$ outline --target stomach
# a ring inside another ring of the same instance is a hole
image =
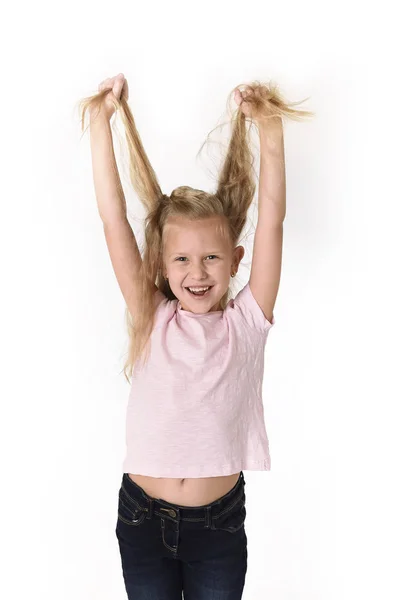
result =
[[[189,478],[185,479],[177,478],[154,478],[154,477],[128,473],[128,476],[150,496],[157,499],[161,499],[173,504],[177,504],[183,506],[200,506],[208,504],[220,498],[232,489],[239,479],[240,472],[227,476],[223,476],[200,478]]]

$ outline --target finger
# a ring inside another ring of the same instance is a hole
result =
[[[125,81],[123,80],[125,79],[123,73],[119,73],[119,74],[113,77],[109,80],[112,85],[112,86],[119,80]]]
[[[125,78],[124,84],[122,90],[122,96],[127,100],[128,100],[129,94],[129,89],[127,80]]]
[[[241,104],[243,99],[242,100],[242,95],[241,91],[237,89],[235,92],[234,96],[237,103],[239,105]]]
[[[122,78],[118,76],[115,80],[112,90],[116,98],[120,98],[122,90],[124,83],[124,78]]]

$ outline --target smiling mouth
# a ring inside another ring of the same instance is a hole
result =
[[[202,289],[200,288],[196,291],[195,287],[186,287],[185,289],[193,296],[199,297],[203,297],[206,295],[208,295],[213,286],[202,286]]]

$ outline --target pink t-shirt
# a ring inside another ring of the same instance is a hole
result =
[[[253,296],[248,282],[233,299],[229,301],[224,311],[214,311],[202,314],[183,310],[178,299],[169,300],[158,290],[155,295],[157,310],[151,338],[151,351],[147,365],[134,369],[126,416],[126,453],[123,465],[123,472],[159,477],[182,478],[196,478],[228,475],[245,470],[270,470],[269,444],[265,426],[262,393],[265,345],[269,331],[276,321],[269,322]]]

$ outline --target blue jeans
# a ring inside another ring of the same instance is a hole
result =
[[[118,540],[124,581],[129,600],[181,600],[184,592],[184,600],[241,600],[247,568],[247,539],[244,523],[246,515],[243,471],[233,488],[223,496],[209,504],[195,507],[182,506],[148,496],[143,489],[130,479],[127,473],[123,473],[118,505],[118,518],[115,532]]]

